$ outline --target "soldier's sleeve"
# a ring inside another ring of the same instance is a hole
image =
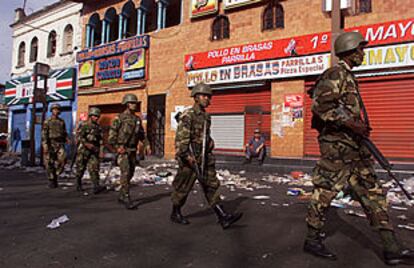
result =
[[[42,145],[43,147],[47,147],[47,146],[49,142],[48,139],[49,141],[49,131],[48,120],[45,120],[42,127]]]
[[[88,128],[87,124],[82,124],[80,127],[78,138],[79,145],[80,144],[85,144],[87,142]]]
[[[103,135],[103,131],[101,127],[99,127],[100,136],[99,145],[99,150],[100,154],[103,154],[104,152],[104,148]]]
[[[120,128],[121,123],[120,122],[119,117],[116,117],[112,122],[109,132],[108,139],[108,143],[114,147],[118,146],[117,145],[118,136],[118,132]]]
[[[343,82],[345,78],[345,73],[338,68],[334,68],[323,75],[325,76],[321,79],[320,79],[313,93],[313,99],[311,108],[313,113],[317,115],[324,121],[328,123],[333,123],[337,125],[341,125],[343,124],[352,117],[351,112],[347,110],[345,104],[342,99],[343,87]]]
[[[189,153],[190,138],[191,132],[191,116],[188,112],[184,112],[180,117],[180,120],[177,128],[175,140],[176,148],[176,155],[181,158],[186,159]]]

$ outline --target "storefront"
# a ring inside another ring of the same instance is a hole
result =
[[[271,146],[271,157],[310,157],[319,155],[316,131],[311,129],[310,100],[306,93],[314,84],[318,76],[330,66],[330,53],[331,33],[325,32],[284,39],[267,41],[224,48],[191,54],[185,56],[185,69],[187,73],[187,84],[189,88],[200,82],[210,84],[215,91],[212,105],[209,109],[213,119],[212,134],[215,138],[218,151],[239,152],[255,127],[260,128]],[[346,31],[360,31],[369,42],[363,65],[354,70],[359,80],[361,91],[369,113],[373,130],[372,138],[385,155],[394,159],[414,159],[414,128],[411,117],[414,111],[414,42],[414,26],[413,19],[401,20],[351,28]],[[255,116],[252,121],[249,111]]]
[[[102,113],[100,123],[103,127],[105,136],[106,137],[108,133],[110,124],[117,114],[123,111],[126,108],[121,104],[122,98],[126,93],[131,93],[136,94],[140,102],[139,105],[139,114],[141,115],[141,108],[146,98],[147,63],[148,59],[149,39],[147,34],[142,36],[137,36],[120,41],[114,42],[84,50],[77,53],[78,71],[79,71],[78,82],[78,94],[79,118],[86,121],[88,109],[92,106],[100,108]]]
[[[9,107],[9,133],[13,144],[13,136],[18,137],[19,135],[21,140],[25,140],[30,138],[29,130],[32,119],[32,102],[34,82],[31,76],[27,76],[7,81],[6,86],[6,103]],[[73,130],[74,116],[76,107],[74,98],[75,88],[75,71],[72,67],[67,69],[55,70],[50,72],[48,80],[47,93],[47,100],[48,104],[46,117],[50,116],[49,106],[56,103],[62,106],[61,113],[61,117],[65,120],[67,131],[70,135]],[[41,134],[41,124],[42,104],[37,103],[36,108],[36,123],[35,127],[36,153],[40,154]],[[45,81],[39,80],[39,88],[43,86]],[[21,152],[21,142],[17,147],[17,151]],[[19,134],[12,134],[19,132]]]

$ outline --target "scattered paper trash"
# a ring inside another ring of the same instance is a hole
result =
[[[298,179],[304,176],[304,173],[301,171],[292,171],[290,174],[292,178],[297,179]]]
[[[69,219],[67,215],[63,215],[59,217],[60,218],[53,219],[49,225],[47,225],[47,228],[51,229],[55,229],[59,227],[60,227],[61,224],[66,222],[70,220]]]
[[[365,213],[349,209],[350,210],[345,210],[344,213],[348,215],[355,216],[359,217],[366,218],[366,217]]]
[[[168,171],[164,171],[156,173],[157,176],[162,177],[167,177],[171,175],[172,175],[172,173]]]
[[[403,211],[407,211],[408,209],[409,208],[397,206],[391,206],[392,209]]]
[[[253,199],[258,200],[266,200],[270,199],[270,196],[264,195],[257,195],[253,197]]]
[[[404,215],[401,215],[397,216],[397,218],[404,221],[408,220],[408,217],[407,216],[403,214]]]
[[[398,228],[405,229],[412,231],[414,231],[414,224],[410,223],[406,225],[398,225]]]

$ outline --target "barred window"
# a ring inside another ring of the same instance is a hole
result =
[[[38,53],[38,38],[36,37],[34,37],[31,42],[30,55],[30,62],[35,62],[37,61]]]
[[[228,17],[223,15],[219,15],[214,19],[212,27],[212,36],[211,38],[213,41],[225,39],[229,39],[230,37],[230,23]]]
[[[284,10],[282,5],[280,4],[278,0],[272,0],[264,9],[262,21],[263,21],[262,25],[262,29],[265,30],[270,30],[280,28],[284,28]]]
[[[55,31],[51,31],[48,38],[48,51],[47,56],[50,57],[54,57],[56,54],[56,45],[57,41],[56,38],[57,36]]]
[[[372,12],[372,4],[371,0],[359,0],[359,11],[362,13],[368,13]]]
[[[25,43],[23,42],[21,42],[19,46],[18,53],[18,57],[17,66],[20,67],[25,65]]]
[[[72,25],[68,24],[65,28],[64,30],[63,47],[63,52],[68,52],[72,51],[73,43],[73,29]]]

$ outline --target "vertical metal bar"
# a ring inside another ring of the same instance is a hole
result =
[[[331,66],[337,65],[338,59],[335,54],[334,45],[336,39],[340,34],[342,29],[341,28],[341,24],[342,19],[341,17],[340,0],[333,0],[332,4],[331,23]]]

